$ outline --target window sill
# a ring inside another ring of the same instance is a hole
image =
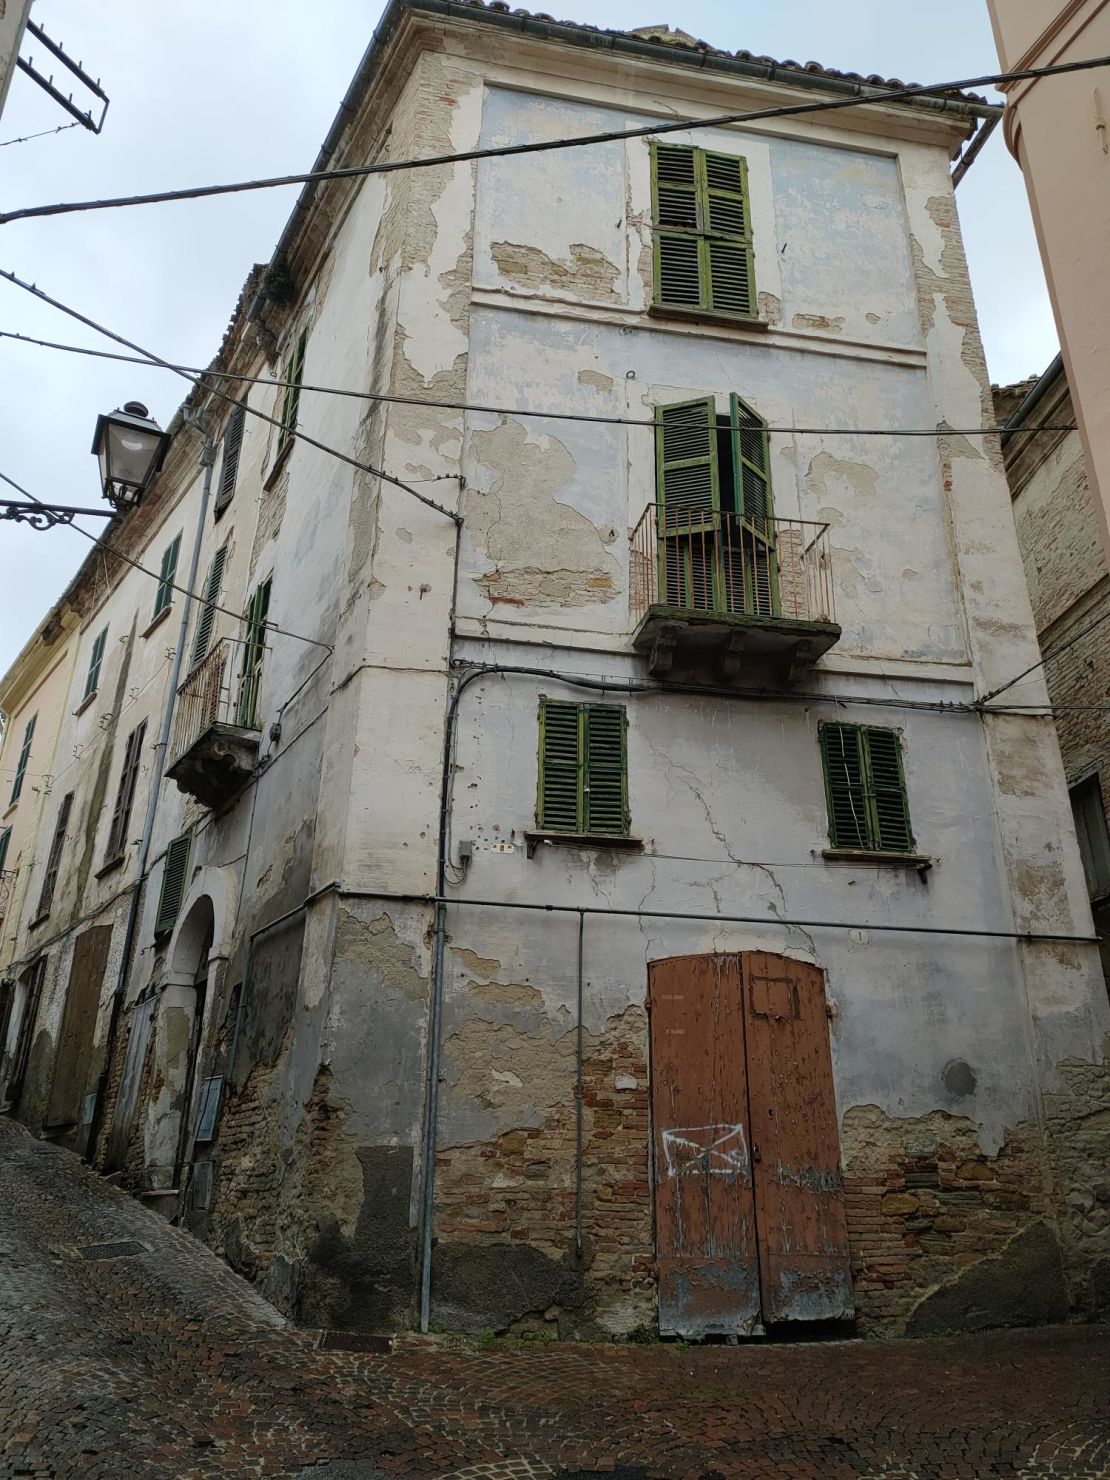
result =
[[[644,846],[643,838],[631,835],[615,835],[599,833],[569,833],[538,829],[524,829],[523,834],[528,858],[532,858],[539,844],[552,844],[575,847],[612,848],[634,851],[642,851]]]
[[[143,639],[151,635],[169,616],[173,609],[173,603],[171,602],[155,615],[144,631],[140,634]]]
[[[99,880],[105,877],[123,865],[127,854],[122,852],[106,862],[95,874],[95,878]]]
[[[268,493],[273,487],[290,454],[296,438],[291,434],[285,444],[277,454],[273,464],[263,483],[263,490]]]
[[[33,930],[47,921],[50,916],[50,910],[49,909],[40,913],[28,923],[27,930]]]
[[[0,818],[0,821],[6,822],[9,817],[13,815],[17,808],[19,799],[17,799],[11,802]]]
[[[723,325],[750,332],[765,333],[769,331],[771,326],[768,320],[753,316],[736,315],[699,307],[685,307],[678,305],[667,305],[652,303],[647,310],[650,317],[675,318],[697,322],[709,322]]]
[[[213,511],[213,522],[218,523],[224,516],[230,507],[233,500],[233,496],[227,498],[224,502],[215,504]]]
[[[829,848],[822,851],[822,856],[826,861],[851,863],[882,867],[913,869],[923,875],[933,867],[933,860],[930,856],[913,853],[884,852],[859,849],[845,849]]]
[[[73,717],[78,717],[95,702],[99,692],[98,688],[86,694],[73,713]]]

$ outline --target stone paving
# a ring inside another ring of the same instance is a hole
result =
[[[400,1337],[389,1354],[318,1349],[316,1334],[293,1329],[206,1249],[95,1176],[74,1158],[0,1120],[0,1477],[195,1477],[255,1475],[317,1480],[432,1480],[730,1480],[734,1477],[802,1477],[806,1480],[955,1480],[965,1476],[1110,1477],[1110,1329],[1056,1328],[938,1341],[686,1349],[549,1345],[522,1348]],[[85,1259],[76,1250],[95,1242],[110,1245]]]

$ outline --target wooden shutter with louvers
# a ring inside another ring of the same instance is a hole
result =
[[[835,848],[867,849],[871,846],[863,762],[858,726],[823,723],[820,730],[820,739],[825,775],[828,806],[830,839]]]
[[[238,404],[231,413],[223,440],[223,456],[220,479],[213,515],[218,518],[230,503],[234,495],[239,460],[245,424],[246,407]]]
[[[720,505],[715,406],[712,397],[656,408],[656,464],[658,500],[661,510],[662,529],[669,534],[704,530],[716,527]]]
[[[258,699],[265,648],[265,636],[272,581],[268,578],[258,586],[252,598],[248,612],[247,633],[244,645],[243,666],[236,709],[236,724],[251,729],[256,725]]]
[[[593,834],[625,835],[628,830],[626,746],[626,712],[620,705],[582,705],[585,734],[585,773],[584,800],[585,804],[584,831]]]
[[[191,839],[189,833],[172,840],[166,851],[158,909],[154,930],[156,936],[172,929],[179,913],[185,890]]]
[[[99,688],[99,679],[107,637],[107,627],[98,634],[94,641],[90,655],[90,661],[83,698],[87,699]]]
[[[742,525],[737,538],[732,540],[728,568],[733,570],[738,546],[743,567],[743,610],[762,617],[780,615],[777,562],[775,547],[768,433],[764,419],[734,393],[730,396],[730,408],[735,506]]]
[[[867,726],[862,735],[867,762],[869,799],[873,821],[872,846],[881,851],[892,852],[911,852],[914,846],[909,816],[902,761],[900,737],[895,730]]]
[[[140,764],[146,726],[145,721],[128,736],[110,832],[106,856],[106,862],[112,862],[123,855]]]
[[[37,717],[37,713],[29,721],[26,727],[17,764],[10,800],[10,804],[14,804],[18,800],[21,793],[28,763],[30,756]]]
[[[5,870],[6,860],[12,832],[11,825],[0,831],[0,874]],[[2,896],[0,896],[0,906],[4,903]]]
[[[61,860],[67,827],[74,796],[72,792],[65,795],[60,806],[54,834],[40,893],[36,917],[41,918],[47,914],[51,907]]]
[[[301,383],[302,382],[308,330],[304,329],[295,343],[289,362],[285,379],[288,383],[285,388],[276,456],[280,457],[291,440],[297,424]]]
[[[540,708],[540,756],[537,819],[539,827],[566,832],[580,832],[581,803],[583,783],[580,735],[580,708],[577,704],[543,699]]]
[[[699,209],[694,149],[656,144],[652,146],[652,182],[655,229],[654,244],[655,299],[658,304],[682,307],[699,307],[703,302]]]
[[[699,185],[703,191],[705,240],[704,249],[703,302],[716,311],[746,317],[755,316],[756,304],[748,197],[746,161],[740,157],[699,151]]]
[[[206,581],[203,602],[198,617],[191,657],[191,667],[196,667],[207,656],[216,615],[223,572],[227,556],[227,545],[216,550]]]
[[[162,559],[153,615],[155,619],[171,606],[181,541],[180,532],[165,550]]]

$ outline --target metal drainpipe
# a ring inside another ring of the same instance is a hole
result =
[[[199,564],[215,458],[215,448],[211,435],[196,416],[192,421],[205,438],[198,464],[204,469],[201,501],[177,643],[174,655],[160,738],[157,747],[135,877],[132,889],[122,951],[112,1003],[106,1040],[105,1065],[98,1087],[85,1155],[90,1164],[94,1159],[97,1139],[100,1132],[116,1039],[137,928],[143,881],[147,867],[174,713],[188,625]]]
[[[584,1116],[583,1101],[583,1039],[584,985],[583,972],[585,911],[579,910],[578,916],[577,961],[577,1022],[576,1143],[575,1216],[575,1238],[576,1256],[580,1261],[582,1254],[583,1149]]]

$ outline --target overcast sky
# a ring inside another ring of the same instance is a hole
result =
[[[289,0],[194,0],[189,7],[135,0],[36,0],[32,17],[100,80],[112,102],[100,137],[80,128],[0,149],[0,200],[8,207],[276,174],[310,167],[379,16],[379,0],[319,0],[311,7]],[[297,195],[296,189],[17,223],[0,228],[0,264],[169,360],[203,366],[215,352],[250,264],[266,260]],[[920,82],[953,80],[999,69],[984,0],[840,0],[682,0],[558,0],[558,17],[620,28],[668,22],[716,46]],[[168,373],[76,357],[0,340],[0,469],[44,500],[95,505],[99,497],[96,463],[89,452],[96,415],[133,397],[145,401],[164,426],[182,398],[184,383]],[[1056,340],[1021,176],[998,131],[957,193],[991,376],[1003,384],[1041,371],[1056,352]],[[0,673],[7,668],[90,548],[77,532],[0,523]],[[0,328],[105,348],[94,334],[0,281]],[[65,115],[21,73],[16,74],[0,126],[0,142],[65,122]],[[60,67],[28,36],[22,51],[57,76]]]

